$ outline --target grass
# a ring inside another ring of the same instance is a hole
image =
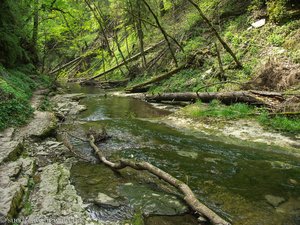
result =
[[[29,216],[32,212],[33,211],[31,202],[30,201],[30,195],[33,190],[35,186],[35,183],[33,179],[31,177],[28,183],[28,189],[26,193],[25,194],[24,198],[23,213],[24,216]]]
[[[51,111],[53,106],[52,106],[51,102],[50,102],[48,97],[45,97],[42,102],[38,108],[38,110],[43,111]]]
[[[240,103],[235,104],[228,106],[222,105],[218,100],[214,100],[209,104],[203,104],[202,102],[198,102],[194,105],[197,107],[193,107],[189,109],[188,109],[187,113],[193,117],[213,117],[231,119],[235,119],[244,118],[248,117],[255,112],[254,108],[248,105]]]
[[[259,120],[260,124],[266,127],[282,132],[290,133],[295,134],[300,133],[300,119],[298,118],[289,118],[284,116],[280,116],[270,117],[265,113],[258,117],[258,122]]]
[[[258,108],[241,103],[233,104],[228,106],[221,104],[218,100],[214,100],[209,104],[203,104],[202,102],[198,102],[191,106],[184,108],[183,111],[185,115],[195,118],[208,118],[231,119],[231,120],[238,119],[249,119],[253,118],[257,120],[261,125],[268,129],[282,132],[286,133],[295,134],[300,133],[300,118],[291,118],[283,116],[270,116],[264,109]]]

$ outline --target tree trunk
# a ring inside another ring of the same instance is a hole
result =
[[[130,87],[125,91],[130,92],[135,92],[140,89],[150,84],[152,84],[163,80],[169,78],[177,73],[182,70],[188,67],[185,65],[181,65],[183,66],[178,67],[175,69],[162,75],[155,77],[143,83],[135,85],[135,86]]]
[[[32,43],[34,46],[35,47],[37,46],[38,34],[39,17],[39,0],[35,0],[34,3],[34,18],[32,38]]]
[[[90,0],[85,0],[85,2],[92,12],[98,23],[100,27],[101,32],[104,38],[106,45],[111,56],[113,56],[113,52],[110,47],[109,41],[106,34],[101,21],[96,12],[93,8],[90,2],[88,1]]]
[[[231,55],[235,62],[238,67],[239,68],[243,68],[242,64],[241,63],[237,58],[235,54],[233,52],[229,46],[222,38],[218,32],[214,27],[212,23],[210,21],[205,15],[197,4],[192,0],[188,0],[198,11],[203,20],[204,20],[213,32],[222,45],[229,54]]]
[[[78,57],[71,61],[65,64],[54,70],[48,73],[51,75],[56,73],[62,70],[63,69],[64,69],[76,63],[84,57],[79,56],[81,57]]]
[[[221,58],[220,51],[219,51],[217,43],[215,43],[215,47],[216,49],[218,62],[220,71],[220,75],[218,77],[220,81],[226,81],[227,79],[226,75],[225,77],[225,72],[223,66],[222,60]]]
[[[38,57],[37,43],[38,39],[39,20],[39,0],[34,0],[34,13],[33,22],[32,39],[32,50],[33,56],[32,54],[33,60],[33,62],[37,64],[39,60]]]
[[[139,1],[137,1],[138,8],[138,12],[137,27],[137,32],[140,45],[140,50],[142,59],[142,63],[144,70],[146,67],[146,63],[147,65],[146,58],[144,52],[144,34],[142,28],[141,11],[141,6]]]
[[[143,2],[146,6],[154,18],[158,27],[163,35],[168,45],[168,47],[172,56],[173,60],[174,58],[175,66],[178,67],[178,62],[176,58],[175,54],[173,50],[170,42],[168,38],[168,36],[166,32],[162,27],[160,23],[158,18],[150,6],[147,2],[146,0],[142,0]]]
[[[172,176],[164,171],[147,162],[143,161],[139,162],[131,160],[122,159],[115,163],[108,160],[106,158],[102,151],[95,145],[95,140],[93,135],[90,135],[89,140],[90,145],[94,150],[98,156],[101,162],[112,169],[116,170],[120,170],[125,168],[130,167],[136,170],[145,170],[156,176],[171,185],[178,189],[184,195],[184,199],[187,204],[196,212],[201,216],[208,218],[213,224],[218,225],[230,225],[230,223],[226,221],[205,205],[198,200],[193,192],[188,185]]]
[[[101,77],[125,65],[125,63],[128,63],[137,59],[140,57],[141,57],[141,53],[139,53],[135,55],[121,63],[110,69],[95,76],[89,79],[89,80],[93,80],[97,78]],[[149,47],[150,48],[145,49],[144,53],[146,54],[150,52],[152,50],[156,48],[165,42],[163,41],[165,40],[162,41],[158,43],[153,46]]]
[[[281,102],[285,99],[283,97],[280,93],[268,92],[263,92],[263,93],[252,91],[236,91],[232,92],[212,92],[208,93],[208,92],[197,93],[193,92],[179,93],[168,93],[153,95],[146,95],[145,99],[149,101],[189,101],[194,102],[200,100],[205,103],[211,102],[211,101],[216,99],[220,101],[225,104],[240,103],[245,103],[258,106],[273,107],[276,102]]]

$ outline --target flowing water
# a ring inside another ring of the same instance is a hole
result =
[[[99,90],[91,88],[72,88],[72,92],[84,92],[88,94],[88,98],[81,100],[89,109],[80,115],[76,122],[65,126],[72,132],[76,134],[82,133],[92,127],[100,130],[104,125],[112,138],[98,146],[113,158],[122,157],[138,159],[147,161],[188,183],[199,199],[223,216],[235,224],[244,225],[300,225],[300,159],[286,154],[280,154],[275,147],[266,151],[261,147],[256,147],[249,142],[249,147],[230,145],[217,141],[210,140],[202,133],[187,133],[168,126],[163,123],[163,117],[171,113],[167,111],[158,109],[147,103],[133,98],[104,96]],[[179,196],[172,193],[167,185],[157,185],[157,180],[151,176],[144,173],[140,173],[127,169],[121,173],[116,173],[101,165],[80,162],[74,165],[72,169],[72,180],[77,190],[84,200],[95,199],[100,192],[118,200],[117,206],[92,205],[89,209],[92,218],[110,221],[116,221],[132,217],[138,211],[148,215],[144,222],[149,225],[175,224],[197,224],[197,220],[192,216],[184,206]],[[90,147],[86,143],[73,139],[74,146],[85,156],[93,159]],[[174,199],[173,204],[169,203],[166,199]],[[182,206],[173,207],[175,203]]]

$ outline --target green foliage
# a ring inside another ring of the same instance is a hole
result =
[[[6,66],[12,67],[14,65],[18,62],[23,61],[26,55],[21,45],[21,39],[26,39],[26,34],[24,30],[24,27],[21,21],[22,17],[21,8],[24,4],[23,1],[19,1],[3,0],[0,4],[0,58],[0,62]]]
[[[186,69],[188,70],[183,70],[174,76],[164,81],[162,81],[160,85],[155,87],[151,88],[150,92],[156,93],[169,92],[177,92],[195,89],[200,82],[201,78],[199,70],[193,69]]]
[[[4,129],[9,126],[18,126],[23,124],[33,115],[33,110],[30,105],[29,100],[32,94],[32,90],[36,88],[37,83],[32,79],[26,75],[22,72],[17,70],[7,70],[0,66],[0,130]]]
[[[284,37],[278,34],[274,33],[272,33],[268,38],[268,42],[275,46],[279,47],[282,46],[282,45],[285,41]]]
[[[285,17],[287,13],[286,5],[287,1],[288,0],[269,0],[267,3],[267,9],[269,17],[272,21],[278,22],[282,21]]]
[[[51,111],[52,107],[52,106],[51,102],[50,102],[48,97],[45,97],[39,107],[38,110],[43,111]]]
[[[266,0],[252,0],[252,1],[249,7],[248,8],[249,12],[250,11],[258,10],[262,8],[266,5]]]
[[[26,193],[25,192],[23,207],[23,211],[22,211],[24,216],[29,216],[32,212],[33,211],[31,202],[30,201],[30,195],[33,190],[35,186],[35,183],[33,179],[31,177],[28,182],[28,189]]]
[[[256,119],[259,123],[268,129],[271,129],[283,132],[296,134],[300,132],[300,118],[289,118],[285,116],[270,116],[266,110],[259,108],[255,108],[255,107],[240,103],[234,104],[227,106],[222,104],[217,100],[213,100],[210,104],[205,104],[200,101],[193,105],[185,108],[183,110],[186,115],[197,118],[205,118],[236,119],[252,118]]]
[[[278,131],[290,133],[299,134],[300,130],[300,119],[298,118],[290,118],[283,116],[281,116],[269,117],[267,113],[263,113],[258,119],[259,122],[266,127],[271,128]]]
[[[136,213],[135,213],[132,219],[132,220],[131,224],[134,225],[144,225],[144,222],[142,212],[138,212]]]
[[[198,107],[194,107],[189,113],[194,117],[215,117],[231,119],[236,119],[249,117],[254,111],[254,108],[246,104],[239,103],[228,106],[223,105],[217,100],[213,100],[210,104],[206,105],[200,102],[199,102],[195,105]]]

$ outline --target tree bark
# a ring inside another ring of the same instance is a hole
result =
[[[126,91],[129,92],[135,92],[140,89],[150,84],[152,84],[163,80],[169,78],[177,73],[182,70],[188,67],[186,66],[188,65],[181,65],[175,69],[162,75],[155,77],[143,83],[139,84],[133,86],[128,88]]]
[[[113,52],[110,47],[109,41],[104,29],[104,28],[100,19],[97,14],[97,13],[93,8],[91,4],[92,3],[88,1],[90,0],[85,0],[85,2],[92,12],[96,19],[100,27],[101,32],[103,36],[110,55],[113,56]]]
[[[218,32],[210,21],[205,15],[200,8],[197,3],[196,3],[192,0],[188,0],[198,11],[203,20],[204,20],[213,32],[224,48],[227,52],[231,55],[235,62],[238,67],[239,68],[243,68],[242,64],[241,63],[237,58],[235,54],[233,52],[229,46],[222,38]]]
[[[101,77],[125,65],[125,63],[128,63],[132,61],[137,60],[140,56],[141,58],[141,53],[139,53],[135,55],[128,59],[124,62],[121,63],[110,69],[95,76],[89,79],[89,80],[93,80],[97,78]],[[162,41],[158,43],[153,46],[149,47],[150,48],[145,49],[144,53],[146,54],[150,52],[152,50],[156,48],[165,42],[163,41],[165,40]]]
[[[154,18],[158,27],[163,35],[168,45],[168,47],[172,56],[172,57],[174,60],[176,67],[178,67],[178,62],[176,58],[175,54],[173,50],[167,34],[163,27],[161,25],[158,18],[146,0],[142,0],[143,2],[146,6]]]
[[[137,0],[138,11],[137,26],[137,32],[140,45],[140,50],[142,59],[142,63],[144,70],[146,67],[146,63],[147,65],[146,58],[144,51],[144,35],[142,27],[141,12],[141,6],[139,1]]]
[[[51,75],[56,73],[62,70],[63,69],[64,69],[76,63],[84,57],[81,57],[83,56],[78,57],[71,61],[52,71],[48,73]]]
[[[38,35],[39,18],[39,0],[35,0],[34,3],[34,18],[33,25],[32,42],[34,47],[36,48],[37,45]]]
[[[181,44],[177,41],[175,37],[172,36],[166,32],[167,37],[169,38],[179,47],[182,52],[184,52],[184,50]],[[159,29],[159,27],[155,24],[154,24],[151,22],[142,18],[141,17],[141,21],[145,23],[150,25],[151,26]],[[136,15],[132,12],[129,13],[133,16],[133,17],[138,18],[138,15]]]
[[[223,65],[220,53],[217,43],[215,43],[215,47],[216,49],[218,62],[220,71],[220,75],[218,77],[220,81],[226,81],[227,79],[226,75],[225,77],[225,72],[223,66]]]
[[[230,223],[226,221],[205,205],[198,200],[193,192],[188,185],[172,176],[164,171],[147,162],[143,161],[139,162],[131,160],[122,159],[115,163],[108,160],[106,158],[102,151],[95,145],[95,140],[92,134],[89,138],[89,142],[91,146],[94,150],[98,156],[101,162],[112,169],[116,170],[120,170],[128,167],[132,168],[136,170],[145,170],[156,176],[164,181],[180,190],[184,197],[185,202],[196,212],[201,216],[204,216],[210,220],[212,224],[219,225],[230,225]]]
[[[276,93],[271,92],[269,93],[265,92],[263,93],[248,91],[236,91],[232,92],[212,92],[208,93],[208,92],[197,93],[193,92],[179,93],[168,93],[153,95],[146,95],[145,98],[148,101],[189,101],[194,102],[200,100],[205,103],[211,102],[212,100],[216,99],[220,101],[225,104],[240,103],[245,103],[258,106],[272,107],[275,102],[281,102],[285,99],[283,97],[280,93]]]

